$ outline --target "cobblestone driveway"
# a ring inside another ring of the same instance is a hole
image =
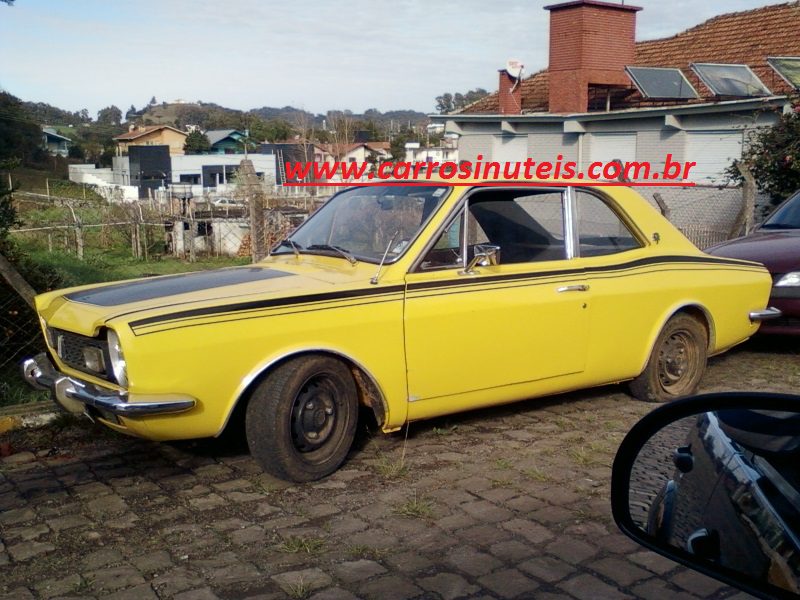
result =
[[[625,431],[652,406],[630,399],[621,388],[611,387],[412,425],[408,433],[385,436],[364,431],[343,469],[323,482],[294,486],[266,477],[244,451],[219,444],[167,445],[128,439],[81,424],[8,434],[5,439],[21,451],[0,462],[0,598],[236,598],[395,599],[418,598],[572,598],[576,599],[746,597],[638,547],[619,534],[610,518],[608,496],[611,459]],[[704,389],[800,390],[800,362],[790,345],[777,350],[753,344],[711,362]]]

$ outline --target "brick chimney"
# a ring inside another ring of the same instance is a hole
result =
[[[550,42],[548,75],[549,87],[549,113],[575,113],[588,112],[589,85],[629,87],[630,82],[624,70],[624,66],[633,64],[634,59],[636,14],[642,7],[593,0],[577,0],[543,7],[550,12]]]
[[[501,69],[499,72],[499,100],[500,114],[507,115],[512,115],[521,114],[522,110],[521,81],[510,75],[507,70]]]

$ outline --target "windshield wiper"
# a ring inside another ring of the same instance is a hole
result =
[[[290,239],[288,238],[283,240],[278,243],[278,247],[285,246],[290,247],[293,251],[296,257],[299,257],[299,251],[303,247]]]
[[[310,250],[332,250],[338,253],[348,260],[349,264],[355,265],[357,262],[356,258],[347,250],[338,246],[327,244],[312,244],[305,249]]]

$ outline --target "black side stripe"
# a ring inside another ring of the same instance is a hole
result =
[[[482,277],[470,280],[462,278],[430,282],[425,282],[376,288],[362,288],[348,291],[301,295],[289,298],[281,298],[192,309],[140,319],[130,322],[131,329],[164,322],[270,308],[294,306],[294,305],[383,295],[401,292],[445,288],[457,286],[468,287],[498,282],[541,279],[560,277],[577,274],[582,276],[626,270],[648,265],[684,263],[685,264],[702,264],[722,266],[758,268],[758,264],[747,261],[710,257],[678,256],[659,256],[661,257],[646,258],[619,264],[541,272],[533,272]]]
[[[584,276],[599,273],[618,271],[649,265],[682,263],[695,264],[707,264],[759,268],[758,264],[747,261],[709,257],[675,256],[660,256],[662,257],[646,258],[619,264],[548,271],[491,276],[485,276],[471,280],[461,279],[413,283],[408,286],[408,290],[418,290],[438,288],[452,286],[468,286],[496,282],[576,275]]]
[[[337,292],[304,295],[287,298],[283,298],[246,302],[222,306],[216,306],[186,310],[164,315],[149,317],[130,322],[130,326],[134,328],[157,323],[187,318],[255,310],[334,300],[365,297],[403,292],[406,286],[400,285],[369,289],[360,289]]]

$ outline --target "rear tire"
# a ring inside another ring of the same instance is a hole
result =
[[[649,402],[666,402],[693,394],[699,385],[706,367],[707,353],[707,335],[705,327],[695,318],[685,313],[679,313],[668,321],[657,338],[644,371],[629,383],[630,392],[635,398]]]
[[[246,436],[251,453],[265,471],[281,479],[297,482],[306,482],[320,479],[336,471],[346,457],[354,439],[358,414],[357,390],[353,377],[346,365],[334,358],[316,355],[297,358],[281,365],[254,389],[248,405],[246,415]]]

